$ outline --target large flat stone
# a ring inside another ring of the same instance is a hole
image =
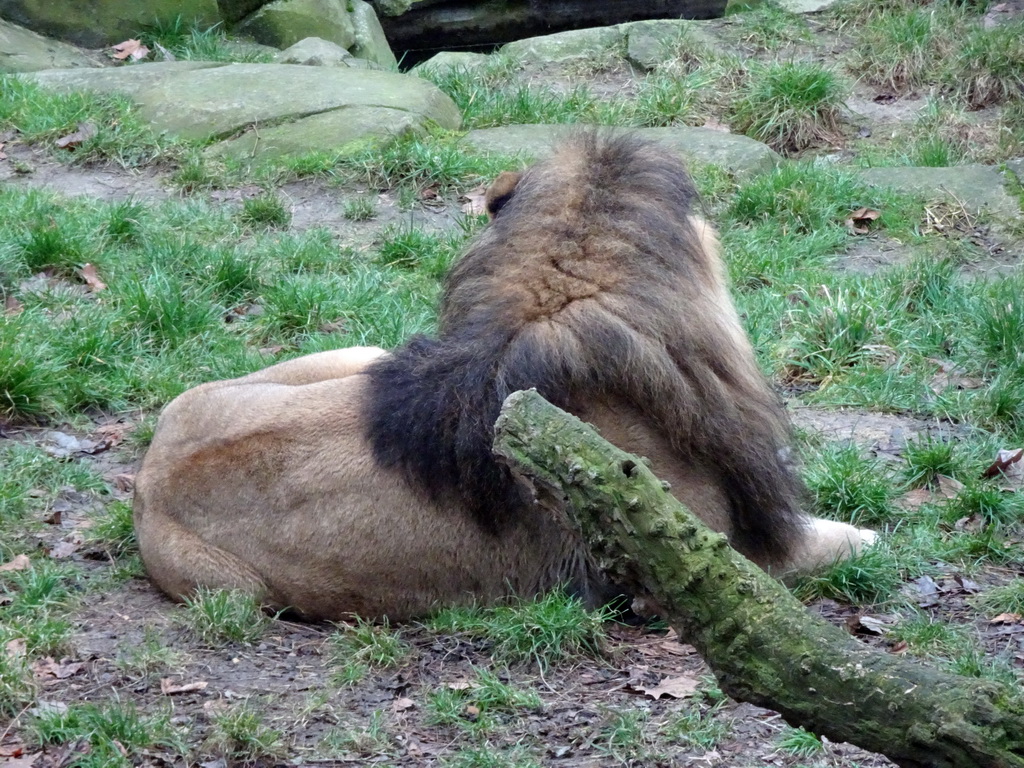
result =
[[[0,17],[43,34],[87,47],[98,48],[120,42],[143,27],[161,23],[169,24],[180,18],[187,24],[194,23],[202,27],[209,27],[221,21],[220,13],[216,0],[0,0]]]
[[[509,43],[501,48],[501,52],[521,61],[535,63],[562,63],[575,60],[582,60],[620,52],[625,43],[625,34],[621,28],[612,26],[568,31],[549,35],[527,38]]]
[[[251,37],[261,43],[283,49],[291,46],[303,39],[310,37],[318,37],[335,43],[348,50],[356,43],[356,32],[354,22],[347,10],[345,0],[276,0],[257,10],[236,26],[237,32]]]
[[[1018,201],[1005,190],[1003,175],[997,167],[974,164],[950,167],[885,167],[862,169],[858,172],[869,183],[876,186],[885,186],[929,200],[944,199],[961,203],[973,213],[981,212],[988,213],[1000,218],[1019,217],[1021,213]]]
[[[742,178],[770,169],[778,162],[779,156],[767,146],[747,137],[703,128],[681,127],[639,129],[601,128],[597,130],[612,132],[632,132],[660,142],[674,149],[690,162],[718,165]],[[472,130],[466,135],[465,141],[479,151],[498,154],[515,155],[536,159],[550,152],[553,146],[570,134],[584,126],[562,125],[514,125],[494,128]]]
[[[633,22],[619,25],[627,37],[626,54],[629,61],[645,69],[654,69],[660,64],[674,57],[684,50],[695,53],[705,51],[712,55],[725,53],[728,49],[710,30],[706,22],[692,21],[676,19]]]
[[[343,108],[374,107],[419,115],[447,129],[457,129],[462,121],[458,110],[450,98],[430,83],[415,76],[387,72],[272,64],[241,64],[213,65],[189,61],[139,65],[111,70],[63,70],[30,75],[40,82],[67,90],[85,89],[126,93],[139,105],[139,114],[156,129],[190,140],[226,136],[255,125],[261,130],[289,121]]]
[[[73,46],[62,42],[44,37],[24,28],[0,19],[0,72],[14,73],[31,72],[48,69],[79,68],[94,68],[102,65],[96,58]]]
[[[214,145],[207,151],[215,157],[272,158],[290,155],[299,155],[313,151],[343,151],[368,141],[394,138],[422,129],[424,122],[422,115],[402,110],[368,106],[345,107],[299,119],[285,124],[246,132],[241,136]]]

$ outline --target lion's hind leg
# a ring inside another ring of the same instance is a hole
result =
[[[192,595],[198,587],[214,589],[235,589],[245,591],[266,604],[269,600],[269,589],[258,572],[238,557],[205,541],[182,525],[165,515],[142,511],[137,505],[134,521],[141,554],[151,577],[163,591],[176,601]]]
[[[876,532],[866,529],[860,529],[845,523],[816,517],[808,517],[804,524],[804,536],[781,571],[781,575],[786,575],[812,572],[853,556],[874,544],[876,537]]]

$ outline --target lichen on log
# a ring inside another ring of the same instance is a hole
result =
[[[641,460],[604,441],[593,428],[544,401],[535,391],[514,393],[506,400],[496,426],[495,453],[557,514],[566,514],[588,545],[591,556],[611,581],[652,599],[682,639],[693,644],[714,672],[722,689],[734,698],[777,710],[791,725],[799,725],[836,741],[845,741],[882,754],[906,768],[1024,768],[1024,701],[1017,692],[999,683],[954,675],[912,660],[874,650],[807,611],[786,588],[730,547],[724,536],[711,531],[673,497]]]

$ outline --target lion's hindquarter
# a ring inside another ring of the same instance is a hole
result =
[[[296,386],[243,379],[204,385],[186,393],[167,407],[137,481],[136,524],[143,559],[156,583],[175,598],[200,586],[245,588],[258,592],[270,606],[294,608],[309,618],[339,618],[350,612],[399,620],[424,614],[437,604],[495,599],[510,592],[530,594],[552,583],[551,567],[570,569],[574,546],[540,514],[498,537],[482,529],[458,509],[443,508],[411,489],[399,472],[382,468],[374,460],[363,435],[367,377],[360,375]]]

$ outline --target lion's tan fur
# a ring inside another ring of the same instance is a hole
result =
[[[630,199],[630,177],[663,168],[673,179],[679,165],[654,145],[605,146],[591,137],[570,143],[546,163],[518,177],[503,176],[487,199],[495,219],[448,278],[437,342],[417,341],[428,364],[434,351],[467,360],[466,389],[432,402],[434,381],[407,383],[411,372],[430,368],[406,363],[416,345],[388,354],[374,348],[339,350],[289,361],[238,379],[205,384],[181,395],[165,409],[137,482],[135,521],[143,558],[154,582],[175,598],[200,586],[249,588],[274,608],[290,607],[310,618],[339,618],[352,613],[400,620],[421,615],[440,605],[537,592],[567,582],[596,600],[601,587],[574,535],[561,529],[542,508],[506,495],[505,480],[481,447],[497,406],[493,399],[535,372],[540,391],[595,424],[612,443],[648,457],[679,498],[712,527],[726,532],[764,565],[783,571],[811,568],[855,550],[868,534],[783,508],[763,536],[750,509],[737,508],[763,497],[741,464],[765,475],[764,504],[785,506],[795,500],[790,473],[779,456],[789,441],[787,420],[760,374],[728,293],[715,232],[681,202],[646,191],[647,199]],[[387,399],[400,377],[426,403],[453,411],[405,413]],[[595,157],[623,178],[622,204],[595,187]],[[453,448],[437,447],[440,490],[431,487],[430,429],[418,429],[417,413]],[[682,255],[658,256],[662,233],[648,231],[658,221]],[[475,353],[473,329],[500,330],[501,345],[482,337]],[[469,425],[457,439],[444,432],[454,417]],[[451,364],[439,365],[437,388],[451,380]],[[471,463],[444,473],[452,455]],[[478,382],[484,395],[476,406],[470,389]],[[474,486],[480,474],[493,484]]]

